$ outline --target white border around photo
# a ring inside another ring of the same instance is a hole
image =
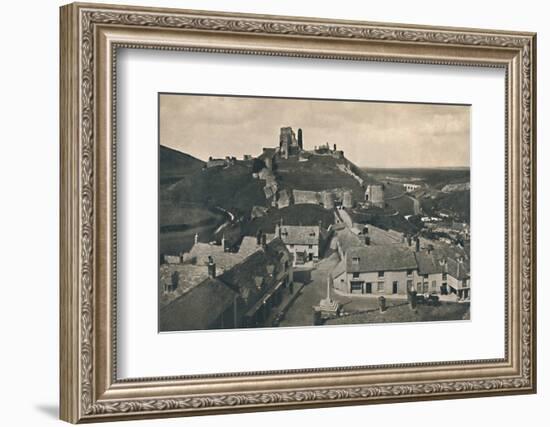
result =
[[[504,354],[504,220],[505,118],[503,90],[505,77],[503,69],[289,58],[120,49],[118,53],[117,124],[118,176],[117,225],[118,255],[117,266],[118,376],[126,378],[295,369],[501,358]],[[472,308],[470,321],[316,327],[184,332],[165,334],[157,334],[158,226],[158,128],[158,92],[225,94],[471,104],[471,258]]]

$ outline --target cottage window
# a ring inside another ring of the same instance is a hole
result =
[[[447,280],[447,273],[442,273],[442,280]]]
[[[363,291],[363,282],[355,283],[352,282],[351,285],[351,291]]]
[[[410,269],[408,270],[407,271],[407,276],[412,276],[413,272],[414,271]]]
[[[437,286],[436,282],[434,279],[432,282],[432,289],[433,289],[435,290]]]
[[[313,246],[311,244],[307,246],[309,247],[307,248],[312,249]]]
[[[359,263],[359,257],[352,257],[352,264],[358,265]]]
[[[377,281],[377,291],[380,292],[384,292],[385,288],[384,283],[383,281],[379,281],[378,283]]]
[[[429,275],[428,274],[424,274],[423,277],[426,279],[428,279]]]
[[[358,278],[360,277],[360,273],[358,272],[354,272],[353,274],[353,278]]]
[[[384,277],[384,271],[378,271],[378,277]]]
[[[311,237],[315,237],[316,233],[313,231],[309,233],[310,238]]]
[[[290,248],[294,248],[294,244],[290,244]]]

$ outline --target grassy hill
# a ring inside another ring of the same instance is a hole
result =
[[[311,156],[307,162],[300,162],[297,157],[292,157],[288,159],[278,159],[277,164],[276,173],[279,179],[282,188],[312,191],[320,191],[328,189],[341,188],[352,190],[355,200],[363,200],[365,191],[354,177],[342,171],[337,165],[347,163],[350,167],[350,169],[367,182],[375,182],[362,171],[351,163],[328,156]]]
[[[187,176],[192,175],[203,168],[206,163],[192,156],[167,147],[161,145],[159,148],[159,166],[160,184],[167,184],[172,183]]]
[[[422,209],[430,215],[435,214],[439,211],[450,211],[456,214],[457,219],[467,222],[470,222],[470,190],[466,190],[462,191],[458,191],[450,193],[443,193],[439,195],[434,199],[426,198],[421,199]]]
[[[237,164],[224,168],[212,168],[198,171],[191,175],[169,186],[166,196],[170,198],[173,204],[179,205],[192,203],[199,204],[210,208],[221,207],[238,215],[248,215],[253,205],[265,205],[266,201],[263,189],[264,181],[252,178],[252,171],[250,165],[237,162]]]
[[[253,161],[237,161],[232,165],[225,167],[204,168],[204,162],[187,155],[161,146],[160,157],[161,178],[160,193],[160,224],[161,228],[160,241],[161,253],[177,253],[190,247],[195,233],[199,234],[200,241],[219,240],[221,232],[230,245],[235,244],[244,235],[254,235],[258,229],[273,233],[275,226],[283,217],[283,223],[291,225],[313,225],[321,221],[325,227],[334,222],[333,212],[316,205],[292,205],[286,208],[278,209],[270,206],[270,200],[266,200],[264,191],[265,181],[253,177]],[[352,191],[356,200],[363,200],[364,190],[355,178],[341,169],[338,165],[345,163],[364,179],[365,175],[346,160],[338,159],[328,156],[312,156],[308,162],[299,162],[297,157],[276,160],[275,172],[280,189],[320,191],[327,189],[344,188]],[[269,207],[267,215],[260,218],[250,219],[251,210],[254,205]],[[233,221],[222,229],[219,233],[214,232],[229,218],[219,208],[225,209],[235,215],[241,221]]]

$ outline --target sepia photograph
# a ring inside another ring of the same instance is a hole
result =
[[[351,100],[166,93],[158,93],[159,148],[158,173],[159,253],[158,308],[159,332],[253,328],[300,327],[417,322],[465,321],[470,319],[471,286],[470,263],[470,105]]]

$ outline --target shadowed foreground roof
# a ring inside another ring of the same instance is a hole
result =
[[[164,264],[160,266],[159,285],[159,303],[160,307],[167,305],[174,300],[187,292],[208,278],[208,268],[205,266],[201,266],[189,264]],[[163,292],[165,286],[172,286],[172,276],[176,271],[179,276],[178,285],[174,291],[170,292]]]
[[[160,331],[195,330],[208,329],[232,304],[236,293],[218,279],[207,278],[184,295],[161,309],[160,318]]]

